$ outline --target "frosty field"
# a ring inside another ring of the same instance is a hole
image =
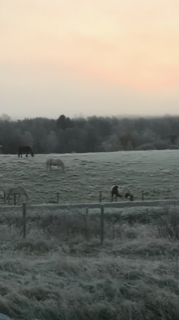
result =
[[[30,204],[56,202],[56,193],[59,192],[59,203],[93,203],[99,201],[99,191],[102,191],[105,203],[110,201],[110,189],[112,185],[117,184],[127,185],[133,192],[136,200],[141,200],[141,191],[144,190],[146,200],[151,199],[171,199],[178,198],[179,190],[179,151],[175,150],[169,150],[165,151],[142,151],[103,153],[51,155],[35,155],[34,159],[32,156],[20,158],[15,155],[0,155],[0,189],[2,193],[4,187],[10,186],[16,184],[22,184],[28,191],[30,198]],[[46,170],[45,161],[51,157],[60,158],[64,161],[66,168],[66,173],[62,173],[61,171],[54,167],[51,172]]]
[[[104,244],[100,246],[99,235],[99,218],[97,214],[90,215],[88,240],[84,236],[84,220],[80,211],[65,212],[52,211],[32,211],[27,217],[28,232],[26,240],[22,240],[22,222],[21,214],[14,212],[12,207],[12,212],[0,213],[0,312],[7,315],[16,320],[145,320],[178,320],[179,308],[178,300],[179,288],[179,261],[178,257],[179,243],[177,236],[179,229],[179,210],[171,216],[176,218],[171,229],[174,238],[168,237],[165,226],[160,223],[167,218],[167,209],[150,209],[146,212],[144,208],[108,210],[105,220],[105,239]]]
[[[85,209],[52,210],[47,208],[34,208],[27,211],[27,239],[22,239],[22,211],[20,206],[15,211],[13,206],[0,209],[0,312],[9,316],[15,320],[169,320],[178,320],[179,310],[178,298],[179,292],[179,207],[149,208],[105,208],[104,231],[104,244],[100,245],[100,224],[99,209],[90,209],[87,229]],[[179,180],[178,151],[152,151],[148,152],[123,152],[91,154],[44,155],[20,159],[16,156],[0,155],[0,191],[6,186],[22,183],[27,190],[32,204],[56,202],[56,192],[60,193],[59,203],[91,203],[99,201],[99,191],[101,190],[106,201],[110,200],[110,188],[115,183],[127,185],[133,190],[136,199],[141,199],[141,190],[145,190],[145,199],[173,199],[178,197],[179,189]],[[66,166],[66,174],[55,168],[50,172],[46,170],[45,164],[47,157],[61,157]]]

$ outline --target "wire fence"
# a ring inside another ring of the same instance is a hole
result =
[[[0,203],[1,205],[5,204],[9,205],[18,205],[23,202],[20,201],[19,195],[14,193],[8,200],[8,202],[6,198],[5,200],[4,194],[0,194]],[[169,200],[167,196],[167,199],[160,198],[160,200],[158,199],[149,199],[147,195],[146,197],[146,194],[149,194],[143,190],[141,190],[141,195],[142,196],[138,197],[137,201],[135,199],[135,202],[143,201],[160,201],[165,200],[170,201],[170,198]],[[59,204],[60,202],[60,193],[58,192],[51,194],[50,197],[45,200],[47,200],[46,204]],[[99,191],[99,203],[105,203],[105,198],[102,191]],[[177,197],[174,197],[176,198],[172,200],[177,200]],[[78,202],[76,205],[78,206]],[[40,200],[40,197],[39,198]]]
[[[122,202],[87,204],[66,204],[62,205],[56,204],[42,205],[29,205],[25,203],[13,206],[11,205],[6,205],[0,206],[0,224],[3,224],[2,212],[4,214],[6,221],[10,226],[15,225],[17,229],[21,230],[21,235],[25,240],[31,229],[35,228],[42,231],[47,236],[53,236],[60,237],[61,239],[78,236],[81,236],[88,241],[92,237],[98,237],[101,245],[102,245],[105,239],[108,238],[119,236],[121,231],[120,209],[117,214],[108,214],[106,210],[110,208],[114,211],[114,209],[147,207],[164,207],[167,205],[179,205],[179,201],[173,200],[156,200],[154,201]]]

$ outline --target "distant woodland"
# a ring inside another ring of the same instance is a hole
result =
[[[21,145],[29,145],[35,153],[45,154],[48,153],[70,153],[74,152],[78,153],[95,152],[107,152],[123,150],[152,150],[179,149],[179,117],[166,116],[155,118],[128,118],[106,117],[98,117],[94,116],[86,118],[75,118],[71,119],[61,114],[58,119],[36,118],[13,121],[8,115],[4,114],[0,116],[0,142],[2,153],[7,154],[17,154],[18,147]]]

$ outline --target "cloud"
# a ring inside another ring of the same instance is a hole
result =
[[[3,0],[1,14],[1,30],[0,34],[1,40],[0,64],[12,70],[18,69],[23,78],[28,78],[30,71],[33,75],[37,70],[47,77],[64,77],[65,72],[69,77],[76,76],[96,82],[103,81],[112,85],[126,86],[144,90],[161,90],[165,88],[170,91],[178,85],[179,61],[178,63],[179,49],[178,39],[179,35],[178,5],[177,1],[150,0],[130,0],[126,1],[114,0],[109,1],[93,0],[89,1],[81,0],[72,1],[56,0],[49,1],[45,0]]]

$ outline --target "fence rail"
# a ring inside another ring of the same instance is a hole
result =
[[[100,217],[100,241],[101,245],[103,244],[104,240],[104,224],[105,208],[122,208],[143,207],[160,206],[160,207],[168,205],[179,205],[179,200],[174,199],[172,200],[157,200],[149,201],[151,200],[146,201],[124,202],[114,202],[104,203],[70,204],[65,204],[61,205],[57,204],[48,204],[26,205],[28,204],[24,203],[21,205],[6,205],[0,206],[0,211],[6,211],[17,210],[22,210],[22,216],[23,236],[24,240],[26,237],[26,226],[27,222],[26,216],[27,212],[31,209],[45,209],[66,209],[68,210],[72,208],[85,208],[86,212],[85,229],[86,227],[86,239],[88,239],[89,210],[91,208],[100,209],[101,212]]]
[[[179,205],[179,200],[175,199],[165,200],[166,199],[162,199],[160,200],[155,200],[135,201],[125,201],[117,202],[89,203],[84,203],[78,204],[74,203],[60,204],[26,204],[27,209],[36,209],[40,208],[47,209],[60,209],[79,208],[93,208],[100,209],[102,204],[105,208],[123,208],[142,207],[146,207],[171,205],[176,204],[174,205]],[[0,210],[3,209],[3,210],[10,209],[17,209],[22,208],[22,205],[0,205]]]

